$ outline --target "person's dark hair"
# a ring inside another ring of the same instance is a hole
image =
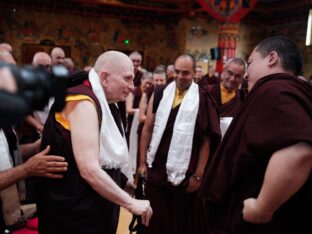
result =
[[[263,58],[264,57],[267,56],[270,52],[275,51],[281,59],[281,63],[283,68],[287,71],[291,72],[295,75],[299,75],[303,68],[302,58],[301,57],[297,47],[294,42],[287,38],[282,36],[273,36],[275,37],[271,37],[267,38],[259,43],[255,51],[259,52]]]
[[[193,71],[195,71],[196,65],[196,61],[193,55],[189,54],[184,54],[180,55],[177,59],[183,58],[187,58],[191,59],[192,63],[192,67]]]
[[[159,69],[160,70],[156,70],[153,72],[153,76],[157,74],[163,76],[165,80],[167,80],[167,76],[165,72],[166,71],[163,71]]]
[[[148,79],[152,80],[152,77],[153,73],[147,71],[145,72],[144,72],[140,80],[143,81],[143,80]]]
[[[165,71],[166,69],[165,65],[161,64],[159,65],[157,65],[154,71],[154,72],[157,71]]]

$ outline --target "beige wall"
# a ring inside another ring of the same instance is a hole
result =
[[[186,33],[185,44],[185,52],[194,55],[197,61],[197,64],[202,66],[204,70],[204,73],[208,73],[207,72],[208,65],[214,65],[216,62],[210,59],[210,49],[216,47],[218,43],[218,31],[219,23],[215,20],[209,21],[202,19],[184,19],[185,24],[186,28],[185,29]],[[207,32],[205,35],[197,34],[194,35],[191,30],[193,26],[197,27],[201,26],[200,27]]]

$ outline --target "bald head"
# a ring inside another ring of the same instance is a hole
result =
[[[123,53],[116,51],[109,51],[104,53],[97,59],[97,60],[94,66],[95,71],[98,73],[103,70],[104,70],[109,73],[116,73],[120,71],[131,70],[133,73],[133,66],[132,62],[129,58],[128,56]]]
[[[193,70],[195,72],[196,65],[196,61],[194,57],[190,54],[183,54],[179,56],[176,60],[176,61],[180,60],[184,60],[190,62]]]
[[[51,57],[45,52],[38,52],[34,55],[32,64],[35,66],[40,66],[38,65],[44,66],[48,71],[50,68],[52,63],[51,62]]]
[[[64,64],[63,63],[65,57],[65,54],[62,48],[58,47],[56,47],[52,49],[51,54],[52,65],[60,64]]]
[[[0,62],[5,62],[9,64],[16,64],[16,63],[11,53],[6,49],[2,47],[0,47]]]
[[[12,53],[13,51],[12,46],[10,44],[6,43],[0,43],[0,48],[4,48],[5,49],[9,52]]]
[[[94,66],[95,73],[97,73],[103,88],[108,103],[113,103],[121,101],[125,101],[130,91],[134,88],[133,84],[134,72],[133,64],[129,57],[121,52],[113,51],[109,51],[102,54],[97,60]]]

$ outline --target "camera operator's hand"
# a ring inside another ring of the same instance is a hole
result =
[[[0,70],[0,89],[3,90],[7,91],[11,93],[16,93],[17,89],[17,87],[15,79],[12,74],[9,68],[7,67],[1,67]]]
[[[23,165],[29,176],[38,176],[51,178],[55,179],[59,179],[63,177],[63,175],[59,173],[67,171],[67,163],[63,157],[51,155],[48,155],[49,149],[50,151],[50,146],[47,146],[47,148],[32,157],[24,164]]]

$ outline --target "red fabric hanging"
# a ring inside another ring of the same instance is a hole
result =
[[[198,0],[198,1],[205,10],[214,18],[220,21],[220,22],[224,22],[235,23],[240,21],[255,5],[257,1],[258,0],[249,0],[249,6],[247,7],[243,7],[243,0],[241,0],[237,3],[233,0],[222,0],[218,1],[212,0]]]

